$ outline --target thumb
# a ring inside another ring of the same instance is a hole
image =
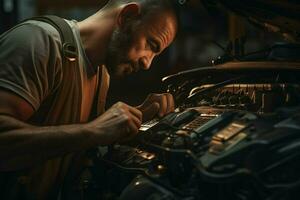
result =
[[[143,110],[143,120],[144,122],[152,119],[159,111],[160,106],[159,103],[155,102],[151,104]]]

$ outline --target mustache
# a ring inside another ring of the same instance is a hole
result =
[[[129,62],[129,63],[133,69],[135,71],[133,72],[138,72],[141,68],[140,63],[138,62],[131,62],[133,61]]]

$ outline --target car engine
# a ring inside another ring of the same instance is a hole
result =
[[[257,61],[251,59],[243,58],[238,61],[225,62],[208,67],[203,67],[181,72],[164,78],[163,83],[165,91],[173,94],[177,107],[176,111],[160,119],[157,118],[143,124],[137,137],[125,144],[118,144],[105,148],[99,148],[91,153],[94,164],[86,175],[87,179],[81,181],[78,188],[83,199],[117,199],[126,200],[130,199],[173,200],[181,199],[190,200],[233,200],[266,199],[270,200],[289,199],[299,199],[300,193],[300,64],[299,56],[300,46],[296,44],[290,45],[277,45]],[[241,12],[242,6],[249,6],[244,15],[250,15],[252,7],[250,1],[244,4],[237,0],[233,1],[223,0],[224,6],[231,6]],[[257,20],[251,16],[251,20],[262,23],[264,15],[258,15]],[[292,34],[295,40],[299,39],[299,29],[295,29]],[[276,20],[276,25],[280,26],[281,20]],[[206,4],[217,2],[206,0]],[[284,32],[291,30],[285,26]],[[268,17],[268,23],[273,21]],[[71,198],[78,199],[78,195]],[[237,2],[235,6],[230,5]]]
[[[99,196],[100,199],[222,199],[297,199],[300,189],[300,176],[297,171],[300,167],[300,94],[300,63],[248,62],[241,63],[228,63],[223,65],[187,71],[167,77],[163,81],[167,91],[173,93],[178,106],[175,112],[169,114],[161,119],[155,119],[143,124],[137,137],[129,143],[110,146],[106,151],[97,150],[94,154],[95,167],[90,170],[94,173],[93,180],[88,183],[86,194]]]

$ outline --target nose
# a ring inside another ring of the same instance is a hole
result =
[[[142,56],[139,60],[139,65],[140,65],[142,69],[147,70],[149,69],[153,60],[155,56],[156,55],[152,52],[150,52]]]

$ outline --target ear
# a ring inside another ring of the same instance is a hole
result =
[[[122,27],[128,20],[133,19],[139,16],[140,14],[140,5],[137,3],[129,3],[127,4],[121,8],[121,10],[118,16],[117,23],[119,27]]]

